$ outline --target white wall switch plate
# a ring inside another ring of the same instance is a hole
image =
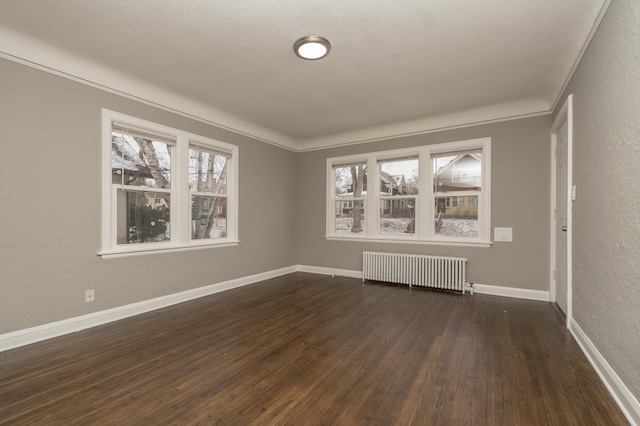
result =
[[[494,241],[497,242],[512,242],[513,240],[513,233],[512,228],[501,228],[495,227],[494,230]]]

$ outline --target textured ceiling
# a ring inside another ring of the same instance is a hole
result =
[[[274,143],[300,149],[348,143],[451,126],[549,112],[602,11],[605,0],[486,0],[482,1],[420,0],[305,0],[220,0],[93,1],[79,0],[0,0],[0,50],[3,56],[35,64],[211,121]],[[297,38],[311,34],[323,35],[333,43],[330,55],[321,61],[304,61],[296,57],[291,46]]]

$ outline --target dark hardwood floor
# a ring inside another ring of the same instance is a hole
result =
[[[297,273],[21,348],[0,353],[0,424],[59,425],[210,425],[563,425],[624,425],[626,421],[551,304],[480,295],[471,296],[361,282],[361,280]]]

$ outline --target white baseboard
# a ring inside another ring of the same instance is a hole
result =
[[[570,321],[569,329],[584,353],[627,419],[632,426],[640,425],[640,404],[599,351],[573,318]]]
[[[362,271],[347,270],[341,269],[322,267],[311,266],[303,265],[298,265],[297,268],[298,271],[323,275],[328,275],[346,277],[362,279]]]
[[[89,314],[26,329],[0,335],[0,352],[86,329],[173,305],[213,294],[224,291],[252,284],[261,281],[295,272],[299,269],[295,266],[284,268],[214,284],[148,300]]]
[[[0,335],[0,351],[14,348],[115,321],[136,315],[231,289],[251,284],[297,271],[324,275],[341,276],[362,279],[362,271],[303,265],[297,265],[285,268],[219,283],[153,299],[94,313],[18,331]],[[542,301],[549,301],[549,292],[487,285],[483,284],[474,284],[474,292],[478,293]]]
[[[515,288],[473,283],[474,293],[526,299],[528,300],[543,301],[549,302],[549,291],[544,291]],[[362,271],[347,270],[324,267],[320,267],[304,265],[298,265],[298,271],[303,272],[325,275],[340,276],[362,279]]]
[[[508,287],[490,285],[475,283],[473,285],[474,293],[507,297],[517,298],[538,301],[542,301],[549,302],[550,300],[548,291],[533,290],[527,289]]]

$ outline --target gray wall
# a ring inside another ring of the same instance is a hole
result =
[[[468,277],[470,281],[483,284],[549,291],[550,163],[550,129],[551,117],[543,116],[415,136],[399,138],[339,148],[301,153],[298,165],[298,264],[352,270],[362,270],[362,250],[461,256],[469,258]],[[475,248],[422,245],[329,241],[325,239],[326,159],[331,157],[484,137],[492,137],[492,227],[513,227],[513,243],[497,243],[489,248]]]
[[[640,5],[639,1],[613,0],[597,32],[563,96],[574,93],[574,182],[577,186],[577,198],[573,205],[573,317],[635,396],[640,400],[640,275],[640,86],[640,35]]]
[[[0,334],[157,297],[296,264],[296,168],[297,154],[81,84],[5,60],[0,59],[0,177],[2,184],[2,205],[0,209]],[[101,167],[101,107],[238,145],[240,153],[239,246],[119,259],[103,260],[95,254],[100,249],[101,199],[100,171]],[[83,301],[85,289],[95,289],[96,301],[88,304]]]

